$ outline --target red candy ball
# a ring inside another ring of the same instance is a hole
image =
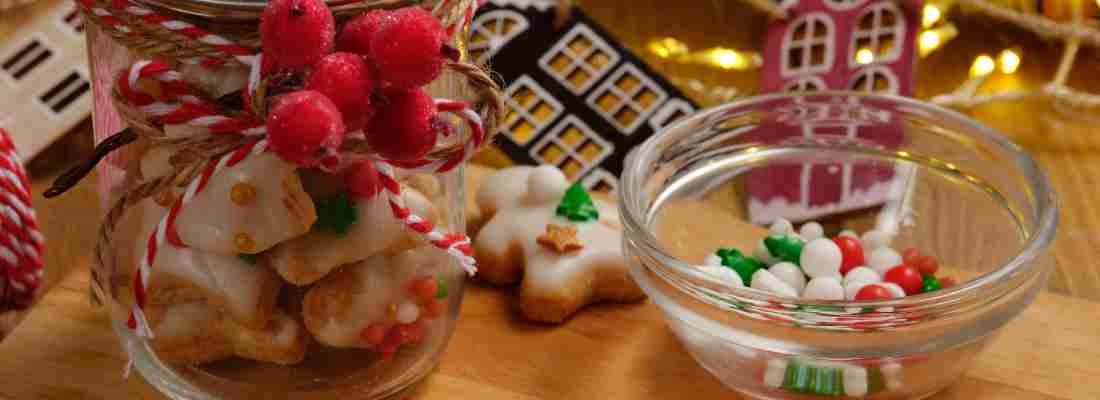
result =
[[[263,12],[260,29],[261,33],[264,67],[265,72],[273,72],[277,70],[298,70],[314,64],[333,51],[335,39],[335,24],[333,16],[323,0],[271,0]]]
[[[873,284],[868,284],[858,291],[854,299],[855,301],[890,300],[892,296],[889,290],[879,285]]]
[[[859,239],[848,236],[837,236],[832,239],[839,248],[842,254],[842,264],[840,270],[841,275],[847,274],[849,270],[865,264],[865,259],[863,249]]]
[[[369,346],[376,346],[382,343],[386,336],[388,328],[384,324],[376,323],[372,323],[362,331],[362,337]]]
[[[923,279],[921,274],[915,267],[903,264],[900,264],[887,271],[884,276],[884,281],[894,283],[900,286],[905,291],[907,295],[913,295],[921,293],[923,284]]]
[[[427,11],[414,7],[407,7],[392,12],[392,22],[381,24],[373,34],[370,43],[370,57],[377,68],[382,79],[394,88],[408,89],[423,86],[434,80],[441,73],[444,60],[442,50],[445,37],[444,29],[438,20]]]
[[[317,91],[329,98],[338,107],[349,132],[363,128],[374,112],[371,99],[375,85],[368,66],[361,56],[350,53],[333,53],[320,60],[314,67],[305,83],[304,89]]]
[[[427,277],[417,278],[410,283],[409,292],[423,301],[429,301],[436,297],[438,286],[434,277],[429,276]]]
[[[353,197],[361,199],[368,199],[372,198],[382,190],[381,180],[377,171],[371,162],[367,161],[354,165],[344,177],[344,182]]]
[[[437,114],[433,98],[423,89],[418,88],[410,90],[387,91],[387,102],[379,106],[378,113],[371,119],[366,135],[369,145],[385,158],[393,160],[414,160],[426,155],[435,146],[437,139],[435,124]]]
[[[915,266],[922,274],[927,275],[935,275],[939,268],[938,261],[934,257],[930,256],[921,256],[916,262]]]
[[[956,285],[956,283],[955,278],[951,277],[944,277],[939,279],[942,288],[945,288],[950,287]]]
[[[336,47],[338,51],[355,53],[366,56],[370,54],[370,43],[378,29],[391,23],[394,21],[393,12],[388,10],[373,10],[359,15],[344,25],[337,40]]]
[[[902,251],[902,255],[903,263],[910,265],[916,265],[914,264],[921,256],[919,250],[915,248],[908,248]]]
[[[268,116],[266,123],[271,148],[283,159],[303,167],[316,166],[326,150],[334,151],[342,144],[346,130],[339,110],[327,97],[315,91],[304,90],[284,95],[277,99]]]
[[[433,319],[438,317],[442,315],[445,309],[446,303],[439,301],[432,300],[427,302],[423,305],[424,317],[428,319]]]

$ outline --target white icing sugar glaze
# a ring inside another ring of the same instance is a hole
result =
[[[191,202],[183,207],[176,220],[177,231],[181,240],[189,246],[206,251],[232,255],[240,253],[259,253],[279,243],[307,232],[316,218],[312,201],[304,191],[294,166],[282,160],[273,153],[262,153],[247,158],[235,166],[226,168],[211,178],[203,191],[197,194]],[[245,183],[255,188],[255,199],[250,205],[240,205],[233,202],[230,195],[233,186],[239,183]],[[238,248],[235,241],[238,234],[247,234],[253,243],[250,249]]]
[[[553,206],[513,208],[501,211],[481,230],[475,244],[479,253],[491,254],[502,257],[508,253],[508,247],[518,242],[523,251],[522,265],[526,265],[522,288],[525,293],[554,296],[569,286],[577,279],[588,277],[589,270],[598,269],[615,274],[627,274],[627,268],[621,253],[621,234],[607,225],[611,222],[601,213],[600,222],[574,223],[555,215]],[[579,251],[561,254],[536,243],[537,238],[545,232],[546,225],[551,223],[561,225],[575,225],[577,229],[577,238],[585,247]]]
[[[151,302],[178,301],[181,297],[192,300],[203,299],[221,308],[239,324],[254,327],[262,326],[270,317],[279,286],[278,277],[264,264],[251,265],[237,256],[206,252],[192,248],[183,248],[167,244],[159,248],[149,281],[149,293]],[[150,199],[144,199],[133,207],[127,214],[127,218],[140,218],[141,227],[136,240],[128,242],[131,247],[128,260],[131,274],[138,268],[136,262],[143,255],[147,241],[140,238],[148,238],[167,209],[158,205]]]
[[[520,166],[502,169],[486,177],[477,194],[477,202],[484,216],[490,217],[498,211],[524,206],[531,206],[547,204],[556,204],[562,197],[570,185],[564,173],[552,166],[544,166],[536,167]]]
[[[303,319],[308,329],[318,342],[334,347],[368,347],[361,337],[361,332],[373,322],[394,322],[389,313],[389,306],[418,302],[407,290],[409,281],[418,277],[441,274],[449,279],[451,274],[445,274],[452,262],[446,255],[429,246],[423,246],[405,251],[393,257],[383,254],[376,255],[361,262],[345,266],[319,282],[308,292],[303,303]]]
[[[279,244],[272,249],[267,256],[272,266],[287,282],[298,285],[306,285],[316,282],[338,266],[363,260],[398,244],[403,241],[422,241],[420,236],[411,234],[400,220],[394,218],[388,201],[382,196],[375,196],[369,199],[357,201],[358,220],[346,235],[340,235],[321,229],[315,229],[306,234]],[[414,214],[423,216],[431,220],[435,221],[432,203],[418,191],[408,187],[403,187],[402,192],[406,205]]]

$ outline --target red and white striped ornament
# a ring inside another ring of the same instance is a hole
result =
[[[20,158],[17,154],[12,140],[4,129],[0,127],[0,271],[2,275],[0,282],[0,310],[8,307],[23,309],[28,307],[32,304],[41,285],[43,274],[43,251],[44,239],[38,227],[35,213],[31,205],[30,186]]]

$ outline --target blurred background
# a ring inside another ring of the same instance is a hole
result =
[[[630,148],[677,118],[698,109],[775,89],[810,90],[815,83],[792,84],[791,78],[777,78],[781,61],[803,71],[829,57],[859,73],[880,65],[890,71],[888,79],[876,75],[836,77],[824,72],[824,87],[846,89],[895,92],[947,105],[985,122],[1020,144],[1047,168],[1061,196],[1064,223],[1054,247],[1057,267],[1049,287],[1055,291],[1100,301],[1100,267],[1080,264],[1100,242],[1092,233],[1100,227],[1100,212],[1090,205],[1091,186],[1100,176],[1100,140],[1090,127],[1100,120],[1100,99],[1088,93],[1099,93],[1097,49],[1100,39],[1096,0],[936,0],[927,2],[870,0],[674,0],[489,0],[474,21],[469,46],[471,56],[497,70],[507,89],[510,112],[497,145],[477,158],[479,163],[498,166],[520,163],[553,163],[591,187],[613,190],[622,161]],[[7,127],[27,160],[37,193],[62,171],[91,153],[92,137],[88,115],[92,99],[82,41],[83,23],[70,0],[0,0],[0,124]],[[96,201],[91,182],[86,182],[61,200],[36,203],[45,235],[55,242],[46,256],[51,277],[88,258],[99,213],[89,211]],[[793,27],[804,15],[822,13],[838,34],[826,39],[812,22],[804,31]],[[867,19],[851,10],[867,8],[871,4],[888,3],[890,8]],[[779,56],[802,44],[805,66]]]

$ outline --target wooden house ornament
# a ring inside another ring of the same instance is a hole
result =
[[[764,44],[760,88],[766,92],[809,92],[825,90],[847,90],[908,96],[912,94],[920,2],[908,0],[792,0],[782,4],[789,18],[773,21],[768,28]],[[771,166],[754,170],[746,178],[749,217],[753,222],[765,224],[779,218],[799,221],[885,204],[903,194],[896,185],[911,174],[911,169],[871,162],[859,163],[812,160],[793,164]],[[826,101],[810,97],[801,99],[768,127],[763,125],[757,134],[765,143],[793,140],[836,139],[862,141],[868,144],[892,148],[901,144],[905,133],[899,121],[893,120],[891,111],[860,103],[856,97]]]
[[[514,164],[547,164],[559,166],[571,180],[578,180],[593,190],[614,191],[627,153],[635,146],[680,117],[692,113],[697,107],[675,87],[611,37],[605,30],[576,7],[572,8],[570,17],[561,25],[554,25],[556,0],[489,0],[472,23],[469,50],[477,61],[489,64],[506,82],[505,99],[508,109],[497,146]]]
[[[91,111],[92,93],[84,43],[84,24],[74,2],[69,0],[43,0],[22,6],[20,15],[29,15],[29,19],[20,19],[18,26],[6,27],[8,34],[0,43],[0,120],[8,126],[17,150],[26,160],[35,155],[87,117]]]

